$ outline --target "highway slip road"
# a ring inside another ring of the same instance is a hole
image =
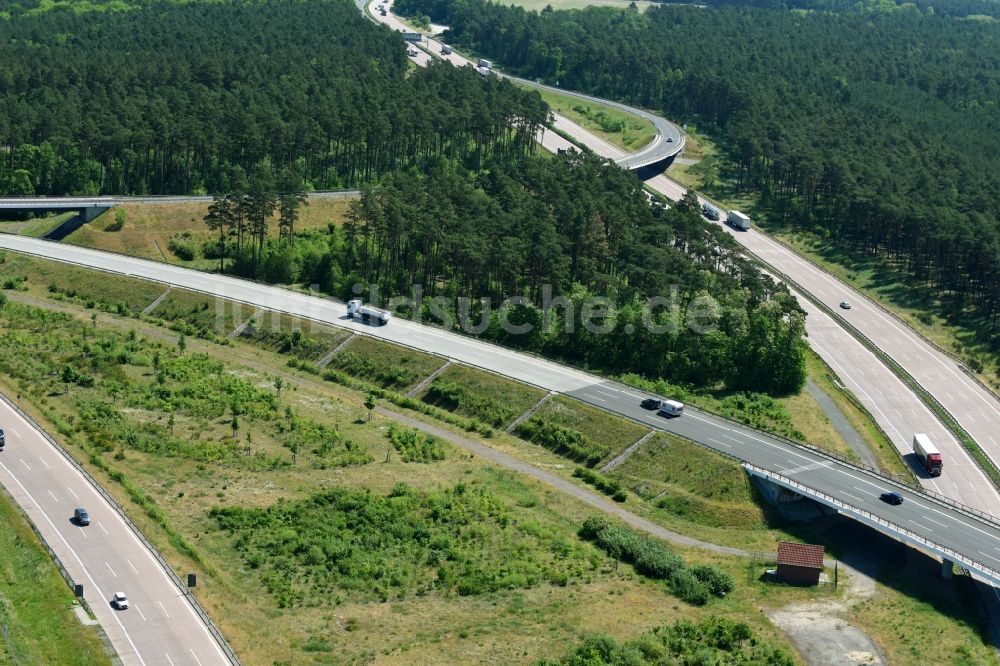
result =
[[[248,304],[241,316],[248,317],[257,307],[305,317],[448,358],[456,362],[479,367],[555,392],[564,393],[600,407],[689,438],[807,486],[832,497],[868,515],[879,516],[927,543],[946,544],[963,560],[974,563],[987,576],[1000,581],[992,566],[1000,566],[1000,524],[922,495],[893,486],[888,480],[816,452],[693,409],[679,419],[667,420],[642,410],[638,404],[643,396],[638,391],[568,367],[451,332],[397,318],[385,326],[368,325],[346,317],[346,305],[321,297],[161,263],[23,237],[2,235],[0,247],[117,273],[153,280]],[[903,507],[890,507],[879,501],[878,494],[887,488],[898,489],[909,498]]]
[[[153,554],[111,504],[69,460],[4,398],[0,400],[0,423],[6,434],[6,446],[0,453],[0,481],[29,517],[74,580],[83,585],[84,596],[124,664],[152,666],[191,666],[228,665],[232,663],[189,602],[184,590],[173,581]],[[86,507],[93,522],[82,528],[72,522],[75,507]],[[131,605],[126,611],[111,609],[110,599],[118,591],[126,593]]]

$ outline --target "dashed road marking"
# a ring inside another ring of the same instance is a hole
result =
[[[107,530],[100,521],[96,521],[98,525],[101,529],[106,535],[110,536],[109,532]]]
[[[202,666],[202,663],[193,649],[190,649],[190,651],[196,662],[197,662],[198,666]]]
[[[136,574],[140,574],[136,568],[130,560],[131,559],[126,558],[126,561],[132,569]]]
[[[50,469],[50,465],[43,459],[42,460],[41,456],[37,456],[40,462],[48,469]]]
[[[166,617],[169,619],[170,616],[165,607],[162,603],[161,601],[157,601],[158,604]]]
[[[23,459],[19,458],[19,460],[29,472],[31,469],[30,467]]]
[[[117,574],[107,561],[105,561],[105,563],[107,567],[114,577],[117,577]]]
[[[47,492],[48,492],[55,502],[56,501],[58,504],[59,500],[52,491],[50,488]]]
[[[72,494],[75,499],[79,500],[79,497],[71,487],[67,486],[67,490]]]
[[[146,617],[138,607],[133,605],[132,608],[139,614],[143,621],[146,621]]]

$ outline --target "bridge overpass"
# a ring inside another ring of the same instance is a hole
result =
[[[57,212],[78,211],[84,222],[90,221],[116,204],[116,199],[109,197],[57,197],[53,198],[41,197],[2,197],[0,201],[0,211],[30,212],[39,214]]]

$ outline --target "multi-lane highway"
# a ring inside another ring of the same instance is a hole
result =
[[[993,581],[1000,581],[1000,544],[1000,524],[944,502],[893,485],[889,480],[826,455],[738,425],[721,418],[694,410],[680,418],[667,420],[639,408],[641,395],[635,390],[565,366],[440,329],[405,320],[394,320],[388,326],[370,326],[346,317],[345,305],[320,297],[140,259],[18,236],[0,236],[0,247],[108,271],[143,278],[214,295],[252,306],[301,316],[449,358],[456,362],[479,367],[556,392],[564,393],[607,410],[689,438],[813,489],[818,495],[839,498],[842,512],[881,517],[883,530],[898,537],[904,529],[910,541],[956,551],[952,558]],[[889,487],[898,490],[908,497],[903,507],[890,507],[879,501],[878,494]]]
[[[639,117],[653,124],[657,132],[653,140],[636,152],[628,153],[595,136],[564,116],[553,114],[553,128],[573,136],[576,141],[597,153],[614,160],[621,167],[627,169],[637,169],[666,161],[683,151],[685,143],[684,135],[677,126],[662,117],[616,102],[598,99],[591,96],[546,85],[494,71],[494,75],[509,79],[518,83],[609,106]],[[418,66],[426,66],[432,58],[438,58],[458,66],[472,66],[476,64],[455,51],[447,55],[442,52],[443,42],[427,35],[410,57]],[[398,31],[405,32],[410,30],[391,12],[392,0],[381,2],[374,0],[368,5],[370,18]],[[553,152],[570,149],[574,146],[553,131],[543,131],[538,142]],[[377,5],[385,5],[388,11],[385,17],[372,8]],[[364,0],[358,0],[359,7],[364,11]]]
[[[75,582],[83,585],[84,596],[124,664],[152,666],[197,666],[233,664],[193,607],[189,597],[111,503],[75,465],[8,401],[0,396],[0,422],[6,434],[6,445],[0,453],[0,481],[25,511]],[[132,605],[125,611],[114,610],[109,603],[115,592],[124,592]],[[84,528],[72,521],[76,507],[86,508],[92,523]]]
[[[927,434],[937,443],[946,459],[946,473],[939,478],[921,477],[923,486],[986,512],[1000,515],[1000,494],[989,479],[950,432],[911,389],[829,314],[798,295],[807,314],[808,343],[836,372],[869,411],[900,453],[912,461],[912,436],[919,431]],[[876,306],[810,264],[790,250],[755,231],[738,233],[726,227],[750,252],[759,256],[824,302],[834,305],[844,299],[859,303],[847,317],[913,375],[943,403],[989,453],[996,449],[995,460],[1000,461],[1000,428],[1000,404],[959,370],[954,361],[932,348]],[[596,153],[626,166],[630,157],[638,157],[646,151],[630,156],[564,118],[556,118],[554,125]],[[662,174],[647,179],[647,186],[671,199],[679,200],[687,190]],[[430,37],[425,42],[428,52],[457,64],[472,64],[459,54],[441,55],[441,42]],[[385,18],[375,14],[374,18],[399,31],[408,29],[389,11]],[[681,136],[675,126],[658,127],[657,141]],[[552,138],[563,140],[551,131],[540,143],[554,152],[563,145],[552,145]],[[657,117],[617,103],[598,100],[646,117]],[[923,362],[932,351],[937,353],[930,363]],[[421,50],[421,64],[427,63],[426,52]],[[902,350],[900,345],[903,341],[911,350]]]

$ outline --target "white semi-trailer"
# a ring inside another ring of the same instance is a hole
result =
[[[930,476],[940,476],[942,472],[943,462],[941,454],[927,435],[918,433],[914,435],[913,444],[914,453]]]
[[[739,211],[734,210],[730,210],[727,217],[727,221],[733,228],[745,231],[750,229],[751,225],[751,219],[745,214]]]
[[[390,312],[373,307],[364,305],[360,299],[354,299],[348,302],[347,312],[350,317],[359,318],[366,322],[375,321],[380,325],[384,325],[388,323],[392,316]]]
[[[492,69],[493,65],[490,60],[483,59],[479,59],[476,67],[484,69]]]

